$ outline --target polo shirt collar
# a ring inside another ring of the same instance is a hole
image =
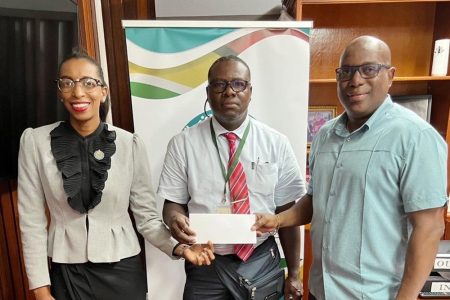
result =
[[[373,124],[379,120],[381,118],[389,111],[392,106],[393,103],[389,94],[388,94],[383,102],[367,121],[364,123],[362,127],[367,128],[367,130],[369,130]],[[338,130],[343,130],[346,128],[346,124],[348,119],[348,115],[345,111],[341,116],[338,117],[336,123],[334,124],[334,128]]]
[[[373,114],[366,122],[365,125],[370,129],[371,126],[381,118],[386,115],[386,114],[390,109],[391,108],[393,103],[391,99],[389,94],[388,94],[383,102],[379,107]]]

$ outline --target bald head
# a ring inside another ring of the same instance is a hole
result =
[[[389,46],[383,41],[375,37],[371,36],[360,36],[351,41],[345,49],[342,54],[340,58],[340,65],[342,66],[343,61],[349,58],[349,56],[355,55],[355,53],[377,53],[380,60],[378,63],[381,63],[387,65],[391,65],[391,52]]]
[[[351,41],[341,55],[340,62],[341,75],[345,74],[339,79],[337,75],[337,86],[338,96],[347,113],[350,128],[356,129],[366,122],[370,117],[386,99],[394,77],[395,68],[391,66],[391,52],[387,44],[380,39],[370,36],[361,36]]]

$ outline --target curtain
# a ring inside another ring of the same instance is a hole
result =
[[[17,160],[20,136],[24,129],[28,127],[36,127],[68,118],[61,103],[57,98],[56,85],[53,80],[57,77],[58,65],[77,43],[77,13],[29,11],[10,9],[0,9],[0,133],[0,179],[16,178],[17,174]]]

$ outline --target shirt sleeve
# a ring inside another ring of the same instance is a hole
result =
[[[287,138],[288,137],[284,137],[281,149],[279,165],[279,179],[275,189],[275,200],[276,206],[281,206],[288,203],[296,200],[300,198],[306,192],[305,186],[305,182],[301,175],[297,161],[293,150]]]
[[[21,137],[18,164],[18,206],[22,245],[25,265],[30,289],[34,289],[46,285],[50,285],[50,281],[48,265],[47,240],[48,239],[47,226],[48,222],[45,211],[45,197],[39,174],[36,144],[33,129],[29,128],[24,131]]]
[[[186,204],[189,199],[188,185],[187,166],[186,157],[180,134],[171,139],[168,145],[160,179],[158,190],[158,196],[180,204]]]
[[[178,241],[172,238],[170,232],[162,221],[161,217],[157,210],[156,196],[153,188],[151,184],[150,169],[145,147],[143,141],[135,133],[133,141],[133,168],[134,168],[132,184],[130,194],[130,206],[136,221],[136,225],[137,229],[147,241],[168,255],[172,257],[172,251]]]
[[[307,187],[307,192],[309,195],[313,195],[313,187],[314,175],[313,177],[314,171],[314,167],[316,152],[318,140],[317,136],[321,133],[319,132],[315,139],[313,141],[310,147],[310,152],[308,158],[308,163],[309,167],[310,177]]]
[[[447,202],[447,195],[446,191],[447,185],[447,145],[437,132],[431,127],[421,131],[419,135],[412,141],[408,152],[405,157],[402,173],[400,180],[400,187],[406,213],[410,212],[432,208],[441,207]]]

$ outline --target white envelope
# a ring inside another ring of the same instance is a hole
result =
[[[206,243],[207,241],[211,241],[215,244],[256,244],[256,231],[250,231],[251,227],[255,222],[255,215],[251,214],[190,214],[189,217],[191,229],[195,231],[197,243]]]

